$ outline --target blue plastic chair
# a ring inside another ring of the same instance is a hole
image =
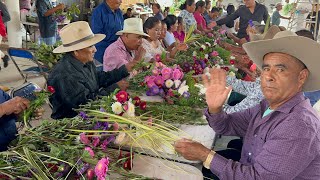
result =
[[[47,82],[47,75],[49,71],[49,69],[40,64],[34,57],[32,53],[27,50],[23,49],[15,48],[9,48],[8,50],[8,54],[10,58],[13,62],[25,82],[27,82],[28,75],[34,75],[39,76],[37,75],[42,75],[45,79]],[[23,58],[28,59],[35,63],[38,66],[33,66],[26,69],[21,70],[17,63],[15,58],[19,57],[17,58]]]

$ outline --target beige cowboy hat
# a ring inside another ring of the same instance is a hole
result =
[[[269,53],[274,52],[284,53],[293,56],[301,61],[305,64],[309,71],[309,75],[308,79],[304,85],[303,91],[314,91],[320,89],[320,80],[319,75],[320,67],[320,63],[317,62],[320,56],[320,44],[310,38],[299,36],[293,32],[289,31],[281,31],[276,34],[272,39],[256,41],[243,44],[243,47],[247,53],[250,58],[256,63],[258,67],[262,67],[263,61],[264,56]]]
[[[65,26],[61,29],[59,34],[61,38],[62,42],[62,45],[58,47],[53,50],[53,53],[60,53],[71,52],[77,50],[78,50],[89,47],[96,44],[104,39],[106,36],[102,34],[93,34],[93,33],[88,23],[84,21],[78,21]]]
[[[143,27],[143,23],[141,18],[129,18],[124,21],[124,29],[120,31],[117,32],[116,35],[121,35],[125,33],[132,34],[136,34],[144,36],[149,37],[149,35],[145,33],[144,34]]]
[[[262,34],[255,34],[251,36],[250,37],[250,41],[254,41],[263,40],[272,39],[278,32],[283,31],[279,26],[276,26],[274,25],[270,27],[266,33]]]

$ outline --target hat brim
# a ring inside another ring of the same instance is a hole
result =
[[[320,46],[317,42],[305,37],[297,36],[291,36],[287,37],[260,41],[256,41],[243,44],[243,47],[253,62],[257,64],[257,66],[261,68],[263,63],[263,59],[266,54],[273,52],[283,53],[288,54],[295,57],[300,60],[305,64],[309,71],[309,76],[303,87],[303,91],[315,91],[320,89],[320,80],[319,76],[320,68],[320,63],[316,61],[320,56]]]
[[[107,35],[101,34],[95,34],[94,37],[91,38],[82,42],[76,44],[71,46],[66,47],[62,45],[58,47],[53,50],[53,53],[63,53],[70,52],[86,48],[94,45],[103,40],[106,36]]]
[[[129,34],[134,34],[141,35],[147,37],[151,37],[147,34],[139,31],[131,31],[121,30],[123,31],[119,31],[115,34],[117,35],[121,35],[126,33]]]

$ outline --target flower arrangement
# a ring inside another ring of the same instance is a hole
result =
[[[120,116],[130,117],[134,117],[135,115],[135,108],[138,107],[142,110],[146,110],[147,106],[147,104],[146,102],[141,100],[138,96],[135,96],[132,100],[129,95],[126,91],[119,91],[114,97],[115,102],[113,102],[111,106],[112,110],[113,113]]]
[[[75,3],[71,3],[73,4],[68,8],[66,8],[66,11],[58,10],[52,17],[53,20],[59,23],[64,22],[66,19],[71,20],[74,18],[72,17],[77,17],[80,13],[80,9],[77,7],[80,6]]]
[[[182,70],[179,66],[176,65],[172,67],[168,67],[162,63],[160,62],[156,62],[156,64],[153,70],[152,69],[152,74],[151,76],[147,76],[144,78],[144,82],[148,89],[146,93],[147,96],[152,96],[159,95],[164,98],[166,99],[170,99],[170,97],[178,96],[179,97],[184,96],[182,97],[188,98],[190,95],[188,91],[189,87],[186,83],[187,82],[183,81],[184,74]]]

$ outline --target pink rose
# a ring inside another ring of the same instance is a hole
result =
[[[164,82],[163,78],[161,77],[163,76],[156,76],[155,80],[154,78],[154,83],[159,86],[161,85],[162,86]]]
[[[173,73],[173,79],[176,80],[181,80],[183,78],[183,74],[181,70],[177,69],[174,69],[172,75]]]
[[[161,71],[162,76],[164,80],[170,79],[171,78],[172,70],[173,69],[169,68],[165,67],[167,68],[163,68]]]
[[[146,76],[145,79],[145,81],[148,87],[150,88],[155,85],[154,80],[155,82],[155,76]]]
[[[219,54],[217,51],[213,51],[211,54],[211,56],[215,57],[220,55]]]

